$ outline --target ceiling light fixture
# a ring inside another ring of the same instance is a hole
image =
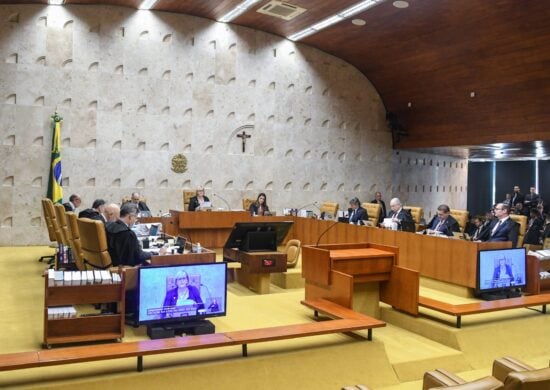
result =
[[[393,2],[393,6],[397,8],[403,9],[408,7],[409,5],[409,4],[407,1],[399,0]]]
[[[294,34],[287,38],[292,41],[296,41],[313,34],[329,26],[339,22],[345,19],[355,15],[365,10],[375,6],[381,3],[386,0],[363,0],[350,7],[347,8],[325,19]]]
[[[239,16],[252,6],[260,1],[261,0],[246,0],[241,3],[224,15],[219,19],[217,20],[220,22],[227,23],[233,20]]]
[[[352,20],[352,24],[356,25],[357,26],[363,26],[367,23],[362,19],[357,18]]]
[[[65,1],[66,0],[48,0],[48,4],[51,5],[63,5]]]
[[[144,10],[148,10],[152,8],[157,2],[159,0],[144,0],[140,5],[138,8]]]

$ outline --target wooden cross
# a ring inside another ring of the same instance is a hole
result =
[[[246,133],[243,129],[243,132],[239,134],[236,135],[237,137],[242,138],[242,152],[245,153],[246,140],[247,138],[251,138],[251,136],[250,134],[246,134]]]

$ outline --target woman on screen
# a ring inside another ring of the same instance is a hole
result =
[[[201,207],[204,203],[208,202],[209,205],[210,199],[206,196],[205,195],[205,191],[203,187],[199,186],[196,191],[196,196],[190,198],[188,207],[188,211],[195,211]]]
[[[253,215],[261,215],[261,216],[270,214],[266,199],[266,194],[264,193],[260,193],[257,198],[256,202],[252,203],[249,210],[252,216]]]
[[[494,269],[493,278],[493,287],[505,287],[510,286],[514,279],[511,265],[506,264],[506,260],[504,257],[499,259],[499,265]]]
[[[169,308],[176,308],[173,310],[169,310],[161,316],[162,318],[169,317],[180,317],[186,315],[186,310],[178,310],[177,307],[187,307],[192,309],[194,315],[197,309],[203,309],[204,305],[199,291],[196,287],[189,284],[189,277],[185,271],[179,271],[175,277],[176,288],[167,291],[164,301],[163,306],[164,309]]]

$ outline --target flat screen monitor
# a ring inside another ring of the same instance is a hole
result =
[[[239,222],[235,224],[224,246],[226,248],[237,248],[244,251],[275,251],[279,245],[281,245],[288,233],[293,223],[292,221],[281,221],[279,222]]]
[[[511,248],[509,249],[483,250],[478,251],[477,278],[477,285],[476,287],[477,293],[482,293],[504,291],[514,288],[526,287],[526,248]]]
[[[226,315],[226,299],[227,295],[226,270],[227,264],[223,263],[212,263],[140,267],[138,277],[138,324],[143,325],[149,325],[163,323],[179,323]]]

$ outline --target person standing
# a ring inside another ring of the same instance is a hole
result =
[[[377,191],[375,194],[375,198],[371,201],[371,203],[375,203],[380,205],[381,209],[381,211],[379,215],[378,223],[382,223],[387,214],[386,206],[384,200],[383,202],[381,192]]]

